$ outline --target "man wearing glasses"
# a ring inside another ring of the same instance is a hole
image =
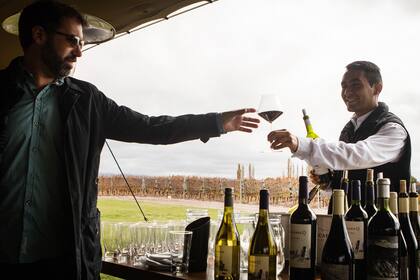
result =
[[[1,91],[0,96],[0,270],[3,275],[13,275],[15,279],[35,278],[50,279],[98,279],[101,267],[100,227],[99,216],[96,205],[98,188],[97,181],[100,155],[105,139],[154,144],[168,144],[197,139],[205,142],[211,137],[217,137],[224,133],[235,131],[250,132],[257,127],[258,119],[250,118],[242,115],[256,110],[250,108],[227,112],[195,115],[149,117],[117,104],[108,98],[93,85],[87,82],[68,77],[82,53],[85,21],[80,13],[67,5],[50,1],[38,1],[28,6],[22,11],[19,22],[19,37],[25,56],[14,59],[6,69],[0,71]]]

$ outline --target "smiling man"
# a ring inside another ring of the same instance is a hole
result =
[[[0,268],[2,275],[13,275],[13,279],[98,279],[101,268],[100,215],[97,209],[97,180],[101,150],[106,139],[153,144],[169,144],[198,139],[206,142],[209,138],[233,131],[250,132],[257,127],[258,119],[246,117],[245,113],[256,112],[253,108],[217,113],[193,115],[150,117],[116,104],[90,83],[69,77],[82,53],[85,21],[82,15],[72,7],[53,1],[37,1],[23,9],[19,23],[19,37],[24,55],[13,60],[9,66],[0,72]]]
[[[362,193],[364,194],[364,183],[366,179],[366,168],[374,168],[375,176],[379,172],[383,172],[385,178],[391,178],[391,191],[399,191],[399,180],[404,179],[409,183],[410,175],[411,147],[409,134],[403,123],[397,116],[390,112],[386,104],[378,101],[383,85],[380,69],[374,63],[366,61],[356,61],[346,66],[346,70],[341,83],[342,90],[341,95],[348,111],[354,113],[352,118],[345,126],[342,131],[338,142],[328,142],[319,138],[314,140],[303,137],[298,137],[286,130],[277,130],[270,133],[268,137],[273,149],[290,148],[293,156],[306,161],[310,166],[318,166],[335,170],[332,184],[338,186],[343,170],[349,170],[349,179],[362,181]],[[362,204],[366,199],[362,194]]]

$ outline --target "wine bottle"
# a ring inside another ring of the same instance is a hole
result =
[[[378,191],[378,200],[379,208],[376,214],[369,220],[368,229],[367,267],[367,273],[368,279],[377,279],[398,280],[400,267],[399,264],[399,247],[400,224],[394,215],[389,211],[389,203],[390,181],[388,178],[378,179],[377,185]]]
[[[353,252],[348,233],[345,225],[344,216],[344,190],[334,190],[333,193],[334,200],[333,209],[333,215],[330,230],[322,252],[321,273],[321,278],[325,280],[337,279],[346,280],[352,280],[354,267],[353,260]]]
[[[367,236],[368,216],[361,206],[361,182],[358,180],[353,180],[351,186],[351,191],[352,203],[350,208],[347,212],[345,216],[345,220],[347,229],[349,235],[353,250],[354,256],[354,265],[355,267],[354,274],[355,279],[359,279],[361,280],[366,279],[366,267],[365,256],[367,245]]]
[[[234,220],[232,188],[225,188],[224,210],[223,219],[216,235],[215,244],[215,252],[214,275],[215,280],[240,280],[240,240],[238,231]]]
[[[389,199],[390,209],[391,213],[394,214],[397,219],[398,217],[398,196],[397,192],[390,192],[390,201]]]
[[[408,257],[408,251],[407,244],[405,240],[401,230],[400,230],[398,242],[399,249],[398,247],[399,257],[399,280],[409,280]]]
[[[378,183],[379,179],[382,179],[383,177],[383,172],[378,172],[377,175],[377,177],[375,191],[375,204],[377,208],[379,208],[378,195]]]
[[[320,187],[322,184],[324,188],[328,187],[331,181],[331,171],[326,168],[325,168],[314,166],[314,173],[319,176]],[[303,115],[303,121],[304,119],[305,126],[307,133],[306,137],[308,138],[315,139],[319,138],[319,137],[314,131],[308,115],[306,111],[306,109],[302,109]]]
[[[377,211],[377,209],[375,205],[375,189],[373,181],[373,169],[368,169],[367,172],[367,178],[365,186],[366,197],[365,202],[364,209],[367,213],[368,215],[368,219],[370,219]]]
[[[409,199],[408,194],[406,191],[406,180],[400,180],[400,190],[398,202],[399,202],[399,215],[398,215],[402,233],[407,244],[408,252],[408,257],[409,279],[412,280],[418,280],[418,269],[417,264],[418,246],[415,234],[414,234],[409,217]]]
[[[375,201],[376,194],[374,180],[374,170],[372,169],[367,169],[367,174],[365,184],[363,189],[362,187],[362,198],[361,202],[363,207],[365,207],[368,193],[368,189],[373,188],[374,196],[373,194],[374,198]]]
[[[299,280],[304,279],[311,280],[315,279],[316,249],[316,240],[317,232],[316,221],[316,216],[308,204],[308,177],[304,176],[299,176],[299,206],[290,217],[290,235],[289,264],[290,270],[289,275],[289,280]]]
[[[420,223],[418,209],[418,194],[416,190],[416,183],[412,183],[410,186],[409,199],[409,215],[411,224],[413,228],[414,234],[415,234],[418,245],[420,248]],[[417,263],[418,267],[420,267],[420,256],[418,256]]]
[[[349,190],[349,186],[348,171],[346,170],[343,171],[343,176],[341,180],[340,188],[344,191],[344,205],[345,213],[348,211],[349,207],[349,201],[350,197],[348,194]]]
[[[343,171],[343,175],[340,182],[340,186],[339,187],[335,186],[333,186],[333,191],[336,189],[342,189],[344,192],[345,199],[344,200],[344,209],[345,213],[347,212],[348,208],[348,201],[347,197],[349,182],[348,176],[348,172],[349,171],[345,170]],[[327,213],[327,214],[331,215],[332,214],[333,204],[333,196],[331,195],[329,202]]]
[[[277,248],[276,244],[268,217],[269,217],[269,195],[268,190],[262,189],[260,192],[260,196],[259,213],[256,228],[251,239],[250,246],[248,252],[248,280],[255,280],[264,279],[271,280],[277,280],[277,275],[276,271],[277,265]]]

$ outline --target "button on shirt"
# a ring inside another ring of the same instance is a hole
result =
[[[5,134],[6,143],[0,168],[0,262],[15,263],[27,263],[68,254],[68,234],[72,231],[69,207],[63,162],[63,147],[62,122],[58,104],[59,87],[64,83],[59,80],[46,86],[40,90],[36,88],[32,76],[21,68],[18,86],[24,91],[23,96],[8,113]]]
[[[314,166],[338,170],[350,170],[370,168],[390,162],[395,162],[399,160],[402,155],[405,142],[407,138],[407,131],[399,124],[390,122],[381,127],[377,133],[365,139],[356,143],[346,143],[342,141],[336,142],[327,142],[323,139],[311,139],[302,137],[298,137],[299,144],[297,150],[292,156],[306,161],[309,165]],[[372,111],[364,115],[357,118],[355,116],[351,119],[356,131],[372,112]]]

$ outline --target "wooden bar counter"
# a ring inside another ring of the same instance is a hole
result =
[[[125,279],[148,280],[174,280],[178,279],[191,280],[214,280],[213,267],[208,266],[207,272],[193,273],[189,273],[184,276],[176,276],[168,272],[162,272],[147,270],[122,264],[115,264],[117,263],[103,261],[102,266],[102,273]],[[287,263],[286,266],[283,270],[280,277],[277,279],[282,280],[289,280]],[[247,280],[247,274],[242,272],[240,280]],[[317,276],[317,280],[321,277]]]

